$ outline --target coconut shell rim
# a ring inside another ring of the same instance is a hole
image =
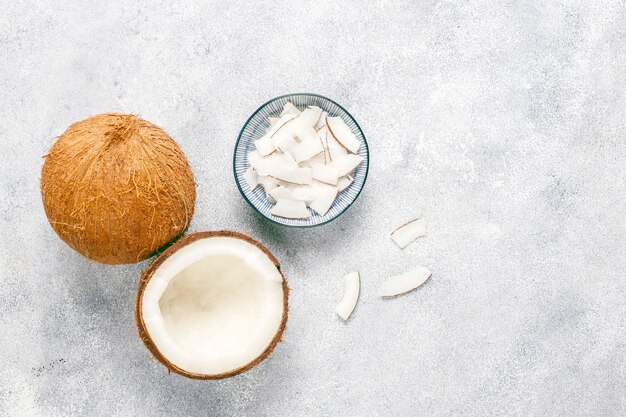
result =
[[[232,230],[220,230],[218,231],[209,231],[195,232],[184,236],[169,247],[155,258],[142,274],[138,286],[135,304],[135,320],[140,338],[156,360],[162,364],[170,371],[192,379],[209,380],[217,380],[235,376],[255,367],[269,356],[282,339],[288,317],[288,301],[289,289],[286,278],[280,269],[280,263],[268,249],[257,240],[246,234]],[[166,260],[173,254],[187,245],[199,240],[213,237],[228,237],[241,239],[255,246],[267,255],[270,260],[277,268],[282,278],[283,302],[283,312],[281,321],[278,329],[272,340],[261,354],[243,366],[220,374],[201,374],[186,371],[169,361],[159,350],[146,328],[142,311],[143,294],[147,285],[156,271],[161,265]]]

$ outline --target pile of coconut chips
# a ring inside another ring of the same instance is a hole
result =
[[[248,154],[248,162],[250,166],[244,174],[245,179],[251,189],[262,186],[270,203],[274,204],[270,214],[280,217],[294,219],[303,219],[311,216],[310,209],[322,216],[326,215],[339,193],[346,189],[353,181],[354,170],[363,162],[363,157],[357,155],[361,142],[341,117],[333,117],[319,107],[310,106],[302,111],[288,101],[279,116],[269,118],[270,125],[266,134],[254,142],[256,149]]]

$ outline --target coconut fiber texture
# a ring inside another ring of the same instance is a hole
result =
[[[73,124],[61,135],[46,156],[41,179],[42,198],[49,222],[60,237],[71,247],[88,258],[107,264],[133,263],[146,258],[181,234],[188,226],[194,210],[195,196],[194,177],[187,159],[175,141],[159,127],[134,115],[120,114],[99,114]]]

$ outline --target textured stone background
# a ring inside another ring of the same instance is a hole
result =
[[[626,412],[626,8],[624,0],[521,1],[301,2],[228,2],[188,5],[148,2],[4,1],[0,18],[0,215],[0,408],[3,415],[64,416],[68,415],[363,416],[489,416],[624,416]],[[38,192],[42,155],[71,122],[107,110],[135,112],[166,129],[187,153],[197,178],[199,197],[191,230],[231,228],[248,232],[263,241],[282,261],[292,289],[290,318],[284,341],[266,363],[243,375],[219,382],[194,381],[170,374],[151,358],[137,336],[132,311],[137,281],[146,264],[112,267],[88,262],[64,245],[47,224]],[[336,222],[311,230],[291,230],[269,224],[255,215],[237,192],[231,170],[233,145],[241,125],[260,103],[280,94],[306,91],[330,96],[351,111],[363,128],[373,152],[370,176],[358,203]],[[375,296],[380,281],[417,263],[431,267],[434,276],[422,289],[385,302]],[[342,288],[341,275],[357,268],[362,274],[363,295],[352,320],[345,324],[332,314]],[[401,251],[387,237],[392,228],[417,214],[428,218],[429,235]]]

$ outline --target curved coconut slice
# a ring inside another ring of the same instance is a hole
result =
[[[358,301],[360,290],[360,277],[358,272],[354,272],[344,276],[344,291],[342,299],[336,308],[336,313],[344,320],[348,320],[354,309]]]
[[[353,154],[357,153],[361,143],[341,117],[326,117],[326,124],[328,129],[334,138],[344,147]]]
[[[380,297],[390,297],[402,294],[412,290],[423,284],[431,275],[431,271],[427,268],[419,265],[418,267],[399,275],[387,279],[381,286],[379,291]]]
[[[301,201],[296,201],[289,199],[277,199],[275,206],[271,209],[271,214],[275,216],[292,219],[302,219],[310,217],[310,213],[307,208],[305,203]]]
[[[288,101],[284,106],[282,111],[280,115],[281,117],[290,114],[296,115],[296,116],[300,114],[301,112],[297,107],[290,102]]]
[[[231,231],[195,233],[185,236],[156,258],[143,274],[138,286],[135,315],[140,337],[156,359],[172,371],[191,378],[202,379],[218,379],[232,376],[252,368],[268,357],[282,337],[288,314],[288,287],[277,260],[263,245],[246,235]]]
[[[411,221],[403,225],[398,228],[391,234],[391,238],[400,248],[404,248],[419,237],[425,236],[426,232],[426,223],[424,219],[419,218]]]
[[[363,161],[363,157],[356,155],[352,154],[348,154],[344,156],[337,159],[332,162],[331,166],[335,167],[338,172],[338,176],[344,176],[349,174]]]

